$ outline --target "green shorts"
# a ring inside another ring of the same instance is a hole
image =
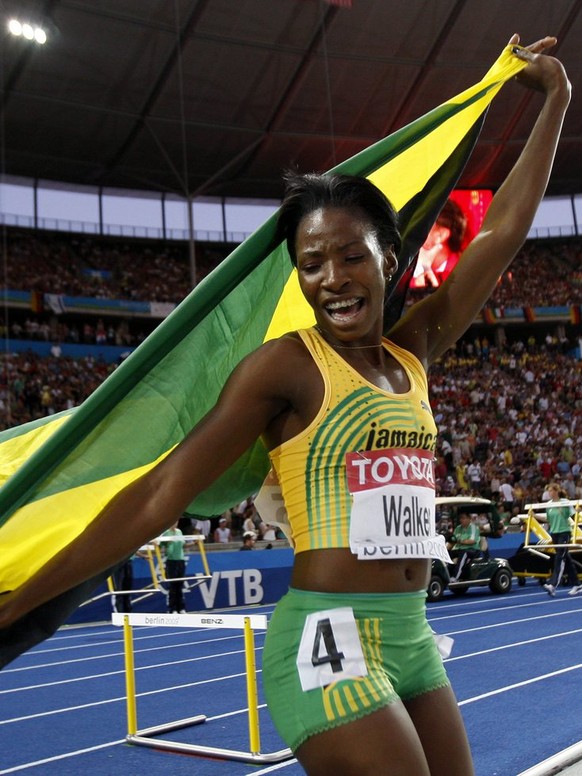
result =
[[[449,682],[431,629],[426,619],[426,591],[394,594],[330,594],[291,589],[277,605],[268,627],[263,655],[263,684],[268,707],[278,732],[293,752],[310,736],[349,722],[384,707],[400,698],[404,700],[447,686]]]

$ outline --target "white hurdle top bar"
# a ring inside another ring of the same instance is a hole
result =
[[[250,627],[254,630],[267,630],[267,615],[250,615],[218,614],[206,613],[202,614],[188,613],[183,614],[155,613],[112,613],[112,625],[123,626],[126,616],[131,626],[167,627],[190,628],[196,627],[244,629],[246,619],[250,619]]]
[[[549,507],[564,507],[566,506],[575,507],[581,504],[580,499],[576,500],[569,500],[565,499],[560,501],[549,501],[541,502],[537,503],[525,504],[524,509],[545,510]]]

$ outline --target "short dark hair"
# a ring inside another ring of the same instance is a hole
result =
[[[401,239],[398,229],[398,216],[395,209],[383,192],[367,179],[363,177],[332,173],[319,174],[315,173],[300,174],[294,171],[287,171],[283,177],[285,184],[285,195],[279,212],[277,224],[277,242],[286,241],[289,254],[293,263],[296,264],[296,252],[295,247],[296,233],[301,220],[312,212],[323,207],[336,207],[361,210],[369,220],[375,231],[381,249],[386,252],[391,245],[396,255],[400,251]]]

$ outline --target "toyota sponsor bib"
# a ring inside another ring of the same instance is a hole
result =
[[[444,537],[435,533],[435,492],[433,455],[431,451],[404,449],[392,449],[349,453],[345,456],[348,488],[353,498],[350,525],[350,548],[360,559],[405,558],[439,558],[447,563],[451,561],[446,549]]]

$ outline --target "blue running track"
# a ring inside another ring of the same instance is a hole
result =
[[[457,598],[448,594],[442,601],[429,605],[429,619],[434,631],[452,636],[456,643],[446,665],[468,730],[478,776],[515,776],[582,739],[582,596],[571,598],[563,588],[551,599],[534,580],[500,597],[479,589]],[[238,776],[274,773],[295,776],[304,772],[294,760],[263,766],[175,753],[127,744],[123,633],[108,623],[65,628],[0,672],[0,774],[24,772],[40,776],[92,775],[157,776]],[[229,749],[249,750],[243,631],[134,627],[138,725],[140,729],[204,713],[208,721],[164,736],[175,740]],[[268,753],[285,748],[270,722],[262,694],[260,670],[264,632],[255,632],[258,679],[261,752]],[[253,608],[252,612],[270,614],[273,606]]]

